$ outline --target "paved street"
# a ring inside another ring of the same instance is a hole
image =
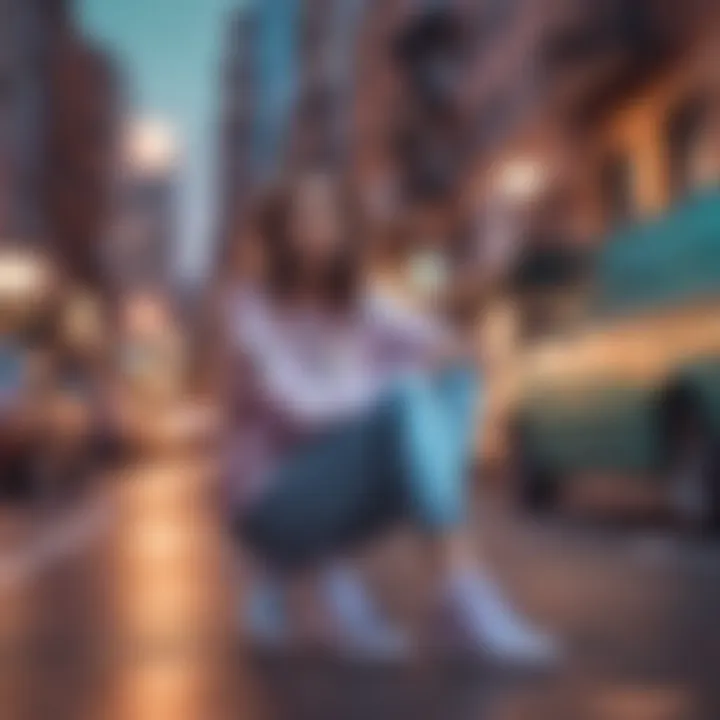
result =
[[[146,462],[117,476],[99,480],[96,490],[73,508],[40,523],[21,509],[2,512],[3,550],[0,562],[0,706],[9,720],[59,718],[102,720],[206,720],[261,717],[270,720],[322,720],[382,718],[606,720],[690,720],[720,716],[720,694],[713,689],[720,663],[720,627],[715,623],[720,595],[720,547],[679,537],[665,523],[608,523],[572,510],[563,519],[539,524],[516,518],[497,501],[487,501],[478,516],[483,552],[521,608],[565,637],[568,649],[568,666],[541,677],[510,677],[487,669],[420,665],[399,671],[292,661],[264,663],[246,658],[232,636],[232,578],[228,551],[216,513],[209,469],[195,459],[167,458]],[[419,549],[407,537],[396,537],[368,561],[368,570],[394,610],[411,623],[420,610],[423,585]]]
[[[207,491],[207,470],[194,461],[179,458],[151,461],[99,481],[97,490],[71,513],[62,513],[49,522],[37,522],[17,511],[5,518],[6,526],[14,523],[13,538],[0,563],[0,663],[0,705],[7,718],[90,718],[107,719],[236,717],[243,704],[228,646],[229,598],[221,554],[220,529],[211,510],[212,497]]]

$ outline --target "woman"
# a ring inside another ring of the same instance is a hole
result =
[[[225,330],[220,328],[220,337],[231,337],[231,353],[221,352],[214,375],[222,381],[217,393],[233,399],[226,465],[229,479],[229,505],[245,509],[253,495],[263,488],[271,469],[286,450],[303,444],[303,438],[315,435],[326,414],[331,421],[353,413],[352,393],[364,404],[369,390],[362,390],[365,367],[357,367],[345,373],[339,385],[337,375],[333,380],[323,376],[320,387],[298,366],[283,361],[300,353],[306,356],[314,344],[301,336],[318,332],[336,346],[353,333],[342,333],[357,298],[355,285],[360,276],[353,246],[339,244],[336,247],[324,247],[325,237],[335,246],[337,229],[322,223],[335,223],[334,207],[332,216],[327,211],[324,181],[320,181],[320,208],[314,199],[318,195],[311,188],[308,207],[308,231],[300,230],[304,238],[299,257],[292,243],[288,243],[287,227],[291,224],[291,193],[280,191],[269,194],[255,206],[248,234],[227,259],[230,292],[221,290],[220,297],[225,307]],[[310,583],[313,597],[295,605],[322,607],[322,612],[331,618],[335,639],[341,639],[351,652],[387,656],[403,651],[405,638],[384,619],[364,592],[362,584],[347,563],[324,563],[323,571]],[[285,612],[278,607],[284,600],[264,567],[262,583],[255,576],[245,623],[255,641],[276,645],[287,637]],[[288,349],[269,336],[286,334],[295,338]],[[318,317],[316,299],[320,299],[333,318]],[[265,398],[258,398],[258,376],[264,371]],[[318,187],[312,180],[306,187]]]
[[[307,592],[324,586],[321,569],[394,524],[409,520],[422,530],[437,571],[437,623],[445,639],[510,660],[546,659],[553,647],[547,638],[532,630],[507,608],[493,583],[477,571],[467,538],[465,518],[467,465],[474,426],[475,380],[469,364],[442,323],[404,311],[384,298],[363,294],[359,245],[351,236],[359,227],[330,179],[317,174],[276,195],[257,223],[265,254],[264,287],[239,291],[232,304],[235,367],[232,376],[243,384],[235,390],[237,430],[234,445],[240,461],[235,465],[235,525],[238,535],[284,580],[287,591],[306,600],[294,604],[310,633],[324,630],[308,616],[323,602],[323,615],[350,616],[350,625],[378,614],[374,612],[345,613],[346,608],[371,606],[358,583],[347,571],[321,596]]]

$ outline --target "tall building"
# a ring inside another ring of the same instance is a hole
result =
[[[352,124],[353,130],[351,162],[354,176],[367,207],[371,212],[384,213],[390,211],[390,205],[396,202],[399,191],[400,163],[396,151],[397,123],[404,107],[404,84],[394,51],[397,38],[415,18],[421,6],[420,0],[369,0],[365,4],[363,18],[359,24],[353,100],[348,104],[353,114]]]
[[[478,98],[484,130],[480,138],[475,183],[535,204],[530,222],[554,225],[549,230],[588,239],[597,238],[617,224],[658,213],[695,182],[691,166],[702,152],[694,145],[707,132],[720,83],[715,76],[720,15],[717,4],[690,0],[681,8],[668,0],[615,1],[596,5],[557,0],[538,9],[530,2],[505,20],[504,37],[514,49],[492,74],[478,65],[477,84],[485,88]]]
[[[301,33],[298,49],[299,80],[291,134],[291,163],[295,166],[318,164],[341,165],[347,160],[350,148],[353,116],[351,108],[354,87],[358,31],[365,7],[365,0],[305,0],[300,17]]]
[[[59,25],[66,12],[63,0],[4,0],[0,5],[0,237],[15,237],[25,242],[42,240],[48,229],[43,200],[44,173],[47,167],[46,146],[49,117],[49,93],[51,81],[51,55]]]
[[[269,3],[258,0],[256,4],[255,55],[257,78],[257,91],[255,97],[255,120],[253,132],[254,156],[254,172],[259,183],[264,183],[275,178],[285,165],[291,119],[297,95],[299,34],[302,5],[303,0],[275,0]]]
[[[552,231],[590,239],[622,219],[659,211],[688,183],[690,135],[698,132],[701,114],[707,127],[717,89],[713,74],[717,66],[718,4],[704,0],[688,0],[681,8],[671,0],[610,0],[598,4],[575,0],[458,0],[435,4],[419,0],[369,0],[361,38],[356,103],[355,167],[367,186],[398,185],[404,146],[413,147],[399,122],[417,126],[424,117],[407,97],[422,70],[422,60],[414,60],[415,77],[402,74],[398,67],[398,42],[414,32],[420,46],[439,30],[437,22],[419,30],[428,12],[452,17],[462,30],[467,51],[456,82],[462,119],[463,157],[458,169],[467,212],[511,205],[519,225],[546,235]],[[708,165],[708,154],[696,150],[697,163]],[[427,151],[431,144],[425,140],[415,145]]]
[[[228,27],[224,57],[222,62],[219,134],[219,189],[217,262],[222,265],[233,239],[241,233],[245,209],[255,190],[278,177],[286,166],[289,143],[289,134],[297,90],[298,24],[301,0],[276,0],[269,2],[256,1],[247,3],[232,13]]]
[[[255,158],[254,136],[257,110],[256,106],[258,87],[256,47],[257,15],[252,6],[244,6],[234,12],[229,23],[221,77],[221,106],[219,126],[220,134],[218,188],[219,214],[219,240],[221,256],[241,224],[246,206],[255,182],[254,162]]]
[[[54,47],[52,78],[49,107],[48,157],[46,197],[50,239],[70,276],[81,282],[100,287],[104,284],[102,253],[109,227],[116,179],[119,145],[119,133],[124,101],[124,87],[116,64],[104,50],[85,38],[73,27],[68,27]]]
[[[125,129],[117,198],[113,228],[106,250],[106,265],[111,284],[119,291],[151,290],[171,291],[176,274],[174,264],[177,233],[178,188],[180,153],[177,139],[172,128],[162,121],[144,118],[131,121]]]
[[[114,169],[113,134],[119,110],[120,82],[116,66],[103,50],[82,37],[76,26],[71,0],[5,0],[0,6],[0,183],[0,236],[17,238],[24,242],[36,242],[54,251],[72,278],[91,283],[100,282],[97,251],[106,223]]]

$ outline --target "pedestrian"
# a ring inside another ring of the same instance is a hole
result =
[[[236,458],[231,475],[235,534],[264,562],[268,577],[254,596],[272,618],[275,637],[338,642],[343,649],[384,652],[402,646],[401,636],[381,613],[346,559],[363,543],[396,524],[409,520],[422,533],[436,570],[435,628],[444,641],[511,660],[546,660],[555,647],[549,638],[530,627],[505,601],[495,582],[479,569],[470,547],[466,512],[471,439],[474,435],[477,377],[470,357],[445,323],[427,314],[413,313],[371,289],[365,274],[362,226],[340,184],[327,175],[314,172],[274,191],[256,216],[254,239],[262,249],[263,267],[257,277],[237,287],[227,308],[232,345],[235,418],[233,445]]]

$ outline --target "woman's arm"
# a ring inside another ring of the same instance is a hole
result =
[[[333,413],[331,408],[327,407],[327,394],[317,387],[317,383],[305,373],[292,351],[292,346],[284,342],[262,302],[251,294],[240,292],[222,300],[220,311],[222,330],[218,333],[219,339],[213,361],[214,389],[216,395],[225,406],[228,415],[237,423],[252,423],[261,415],[270,415],[283,425],[298,431],[315,425]]]
[[[332,326],[323,327],[315,342],[299,334],[298,327],[289,331],[270,314],[267,307],[256,298],[249,298],[247,303],[237,306],[230,327],[232,388],[229,392],[235,397],[236,410],[242,404],[246,413],[267,412],[292,434],[302,435],[314,432],[351,415],[366,404],[371,393],[363,367],[362,357],[354,355],[353,345],[343,346],[343,334],[350,328],[338,327],[334,336]]]
[[[474,249],[468,261],[456,267],[441,302],[444,311],[451,317],[465,321],[474,321],[485,306],[505,290],[510,282],[521,248],[518,236],[505,223],[498,226],[483,234],[482,239]]]
[[[275,358],[274,362],[265,367],[261,374],[261,388],[267,401],[277,414],[300,433],[310,433],[347,418],[363,408],[372,396],[372,389],[363,370],[361,362],[355,362],[338,375],[310,372],[301,360],[290,352]]]
[[[431,308],[412,307],[390,295],[381,292],[374,297],[370,306],[376,334],[379,338],[382,356],[401,370],[411,368],[424,367],[430,369],[441,367],[454,363],[470,360],[474,354],[472,338],[460,330],[438,304]]]

